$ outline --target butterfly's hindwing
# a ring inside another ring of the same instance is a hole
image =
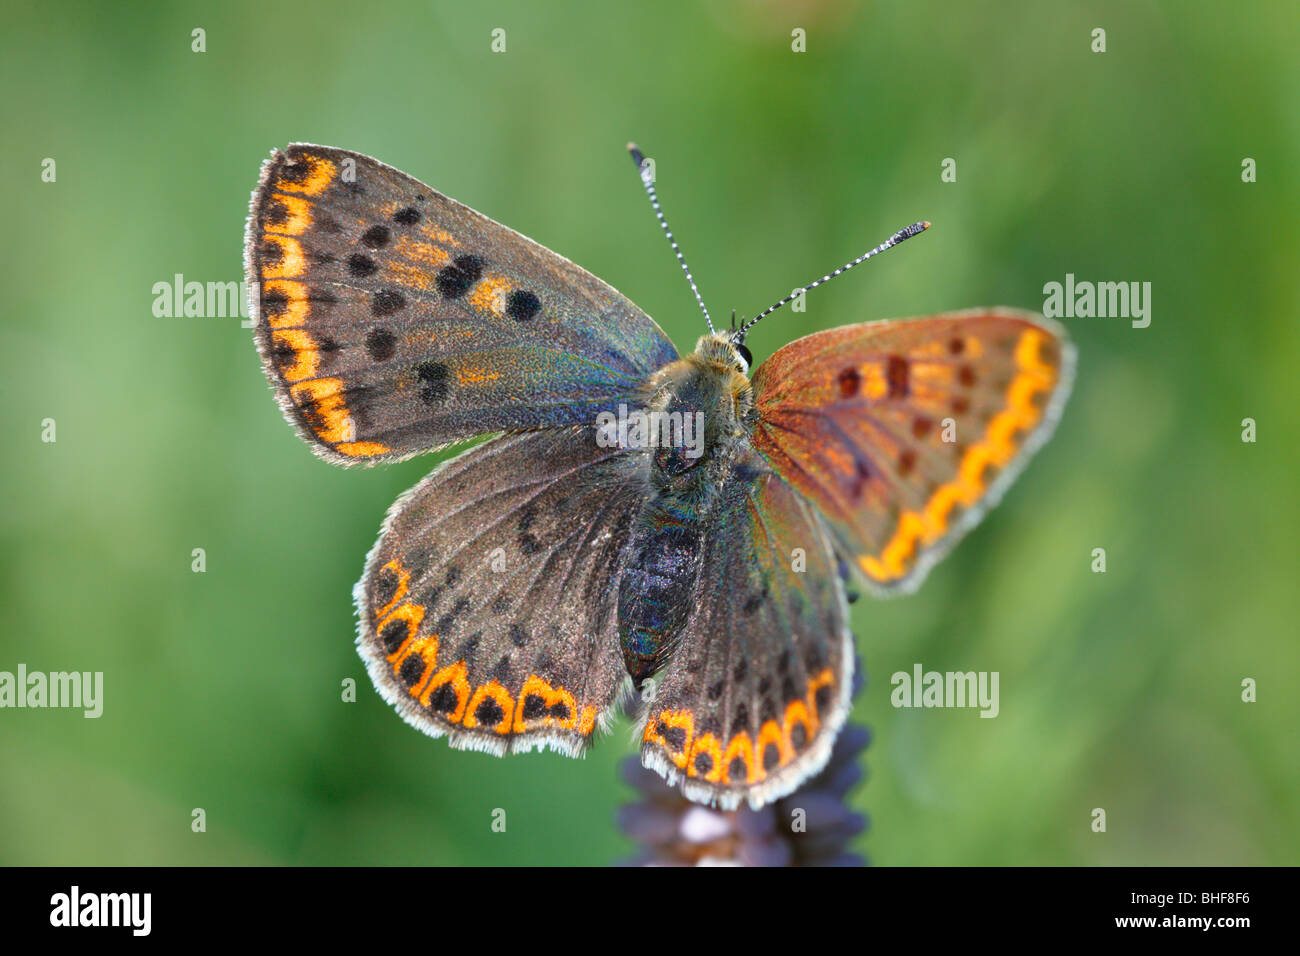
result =
[[[753,442],[771,465],[822,510],[843,549],[870,585],[882,592],[910,589],[920,582],[929,567],[997,501],[1027,458],[1048,438],[1067,396],[1073,369],[1073,349],[1058,327],[1033,314],[1003,308],[945,314],[923,319],[871,323],[812,334],[780,349],[759,368],[753,379],[759,416]]]
[[[746,801],[755,808],[787,794],[824,765],[836,735],[847,714],[853,659],[845,596],[829,534],[810,503],[778,476],[768,471],[751,482],[736,482],[729,487],[705,537],[703,562],[689,618],[645,713],[642,737],[642,762],[681,787],[689,798],[730,808]]]
[[[615,606],[620,558],[632,519],[645,496],[638,460],[615,449],[597,448],[591,429],[570,428],[501,437],[486,442],[447,462],[395,503],[355,592],[361,625],[357,644],[378,689],[409,723],[434,736],[449,735],[452,745],[500,754],[544,746],[572,755],[580,753],[612,709],[627,679],[618,646]]]
[[[259,348],[267,374],[288,417],[320,455],[341,465],[398,459],[484,433],[590,423],[598,412],[628,401],[651,372],[677,355],[653,321],[609,286],[562,257],[398,171],[362,154],[296,143],[268,160],[253,198],[245,243],[246,270]]]

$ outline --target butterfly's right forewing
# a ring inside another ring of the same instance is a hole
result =
[[[755,373],[754,386],[759,419],[753,443],[774,468],[822,511],[842,550],[872,588],[884,593],[915,588],[930,567],[997,501],[1029,457],[1051,435],[1071,386],[1074,351],[1061,328],[1032,313],[994,307],[911,320],[876,322],[811,334],[778,350]]]

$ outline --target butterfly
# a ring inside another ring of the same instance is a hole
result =
[[[997,499],[1056,423],[1069,390],[1074,354],[1061,329],[1032,313],[993,307],[812,333],[781,348],[754,369],[746,332],[793,295],[738,327],[717,331],[662,215],[649,162],[630,144],[649,198],[709,323],[693,352],[682,356],[652,319],[607,284],[555,253],[369,156],[330,147],[294,143],[265,162],[247,221],[245,253],[256,339],[267,376],[286,417],[319,456],[342,466],[397,461],[485,435],[493,436],[443,463],[392,505],[354,593],[359,619],[357,646],[377,690],[409,724],[456,747],[499,754],[544,748],[579,756],[636,690],[641,693],[641,760],[693,800],[728,808],[763,805],[789,793],[822,768],[849,709],[854,657],[847,608],[860,583],[881,594],[909,591]],[[918,222],[800,293],[924,230]]]

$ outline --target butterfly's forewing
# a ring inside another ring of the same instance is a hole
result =
[[[759,416],[753,443],[769,462],[824,513],[840,543],[870,584],[883,591],[913,588],[936,559],[995,503],[1026,459],[1048,438],[1067,396],[1073,369],[1073,350],[1060,329],[1032,313],[987,308],[920,319],[871,323],[812,334],[780,349],[759,368],[753,380]]]
[[[647,706],[642,738],[642,762],[682,787],[688,798],[732,808],[744,801],[758,807],[790,792],[823,766],[848,709],[853,660],[845,597],[830,536],[814,508],[779,476],[764,468],[758,478],[730,483],[706,537],[705,552],[691,613],[652,701]]]
[[[268,159],[250,209],[245,255],[259,347],[267,374],[288,417],[320,455],[341,465],[397,459],[480,434],[590,422],[598,412],[630,399],[649,373],[676,357],[674,348],[653,321],[612,288],[564,258],[396,170],[364,155],[320,146],[293,145]]]
[[[356,590],[360,629],[357,646],[378,689],[408,722],[432,736],[448,735],[453,746],[502,754],[544,746],[575,756],[612,709],[626,676],[617,641],[615,578],[629,526],[644,496],[643,459],[596,446],[593,429],[569,428],[498,437],[445,463],[394,504]]]

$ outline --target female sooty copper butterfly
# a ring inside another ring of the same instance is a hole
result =
[[[786,794],[823,767],[847,712],[854,656],[847,622],[852,576],[882,594],[914,589],[932,564],[993,504],[1055,424],[1067,395],[1074,355],[1061,330],[1033,314],[994,307],[813,333],[777,351],[751,374],[746,332],[791,296],[742,325],[704,335],[683,358],[653,320],[608,285],[558,255],[371,157],[333,148],[293,144],[264,164],[246,230],[246,262],[258,348],[284,414],[321,457],[341,465],[397,461],[487,433],[497,436],[440,465],[392,506],[354,594],[360,617],[358,647],[379,692],[414,726],[457,747],[501,754],[543,747],[578,756],[615,710],[629,685],[654,693],[644,710],[641,759],[695,801],[758,807]],[[924,230],[918,222],[805,290]],[[660,211],[648,162],[630,145],[660,224],[677,250]]]

